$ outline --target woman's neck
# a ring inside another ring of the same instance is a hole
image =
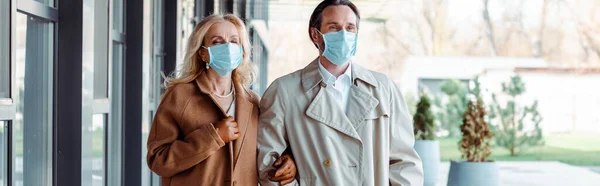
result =
[[[229,75],[225,76],[221,76],[213,70],[209,69],[208,71],[207,69],[207,77],[211,86],[212,92],[219,95],[225,95],[231,92],[232,82],[231,72]]]

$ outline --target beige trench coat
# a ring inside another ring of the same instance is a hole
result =
[[[402,95],[396,85],[384,75],[364,68],[353,63],[352,79],[353,85],[349,93],[347,113],[343,112],[331,95],[325,91],[322,77],[318,71],[318,63],[316,59],[305,68],[277,79],[270,86],[263,96],[260,106],[261,111],[258,127],[258,151],[257,164],[259,168],[259,180],[262,185],[277,185],[268,180],[268,172],[274,170],[273,163],[289,145],[292,150],[298,170],[296,183],[303,185],[332,185],[348,186],[363,185],[372,186],[395,185],[423,185],[423,176],[421,160],[413,149],[414,139],[412,122]]]

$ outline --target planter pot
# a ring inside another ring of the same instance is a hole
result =
[[[456,161],[452,161],[450,167],[447,185],[450,186],[499,186],[499,173],[498,168],[495,162],[476,162]]]
[[[435,186],[437,182],[438,178],[440,159],[440,152],[439,141],[435,140],[416,140],[415,143],[414,148],[418,154],[422,161],[423,168],[424,174],[424,186]]]

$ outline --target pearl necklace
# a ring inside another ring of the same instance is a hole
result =
[[[234,87],[232,84],[230,92],[226,95],[220,95],[213,93],[215,96],[222,98],[226,98],[232,96],[235,91]]]

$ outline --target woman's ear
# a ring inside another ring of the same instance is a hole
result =
[[[208,59],[209,57],[206,51],[201,49],[199,49],[201,50],[197,53],[200,60],[204,62],[209,63],[209,59]]]

